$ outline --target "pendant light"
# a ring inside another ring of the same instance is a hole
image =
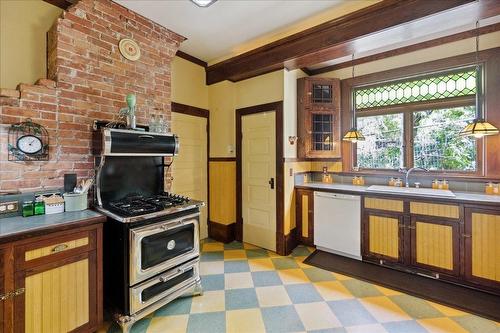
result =
[[[479,62],[479,21],[476,21],[476,89],[476,98],[475,102],[476,114],[476,118],[473,122],[469,124],[460,132],[459,136],[471,136],[475,138],[481,138],[485,136],[499,134],[499,129],[490,123],[485,120],[483,114],[482,75],[481,68]]]
[[[355,91],[356,90],[352,89],[352,126],[350,130],[343,136],[343,140],[355,143],[359,141],[363,141],[366,139],[365,138],[361,132],[357,129],[356,122],[356,118],[355,114],[356,110],[356,100]],[[352,54],[352,79],[354,79],[354,54]]]

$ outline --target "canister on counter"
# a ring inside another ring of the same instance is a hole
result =
[[[24,201],[22,205],[22,216],[25,217],[33,216],[34,214],[34,202],[32,201]]]

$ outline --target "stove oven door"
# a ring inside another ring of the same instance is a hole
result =
[[[138,228],[131,229],[130,234],[130,285],[134,285],[151,277],[159,274],[169,269],[199,256],[199,213],[170,220],[164,221]]]
[[[188,289],[198,282],[200,278],[199,273],[199,259],[196,259],[172,269],[160,275],[150,279],[130,288],[129,296],[130,314],[133,314],[143,309],[152,305],[161,300],[165,301],[171,298],[175,298],[177,293],[178,294],[187,288]]]

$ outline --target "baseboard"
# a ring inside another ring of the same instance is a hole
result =
[[[215,240],[225,243],[229,243],[235,240],[235,222],[227,225],[211,221],[208,221],[208,233],[209,237]]]
[[[293,228],[290,232],[289,234],[285,235],[285,255],[289,255],[298,245],[299,244],[297,236],[297,228]]]

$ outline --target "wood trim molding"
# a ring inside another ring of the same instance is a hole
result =
[[[176,53],[176,56],[191,62],[205,68],[209,67],[208,66],[207,62],[204,61],[196,57],[184,52],[180,50],[179,49]]]
[[[208,236],[213,239],[225,243],[229,243],[235,240],[235,222],[227,225],[208,220]]]
[[[75,4],[78,0],[42,0],[46,2],[62,9],[65,10],[71,6],[71,5]]]
[[[275,116],[276,128],[276,212],[276,252],[281,255],[287,255],[286,240],[284,233],[284,184],[283,141],[283,101],[274,102],[236,109],[236,202],[236,240],[243,241],[242,195],[242,117],[245,115],[272,111],[276,112]]]
[[[345,62],[315,69],[302,68],[302,70],[310,76],[312,76],[352,66],[353,64],[358,65],[395,56],[420,50],[466,39],[475,37],[479,32],[479,35],[500,31],[500,23],[496,23],[491,25],[479,28],[479,31],[473,30],[467,31],[431,40],[403,47],[387,51],[356,59],[353,61],[350,60]]]
[[[209,118],[209,111],[210,110],[197,107],[179,103],[173,102],[171,102],[171,111],[177,113],[178,113],[195,116],[198,117]]]
[[[210,157],[209,160],[209,162],[236,162],[236,157]]]
[[[290,233],[284,236],[285,240],[285,253],[289,254],[298,246],[299,242],[298,231],[296,227],[290,231]]]
[[[213,65],[207,67],[207,84],[213,84],[224,80],[237,81],[260,75],[266,72],[280,69],[285,67],[289,69],[299,68],[332,59],[332,49],[336,47],[338,53],[338,48],[342,47],[347,54],[352,53],[352,47],[356,41],[362,37],[438,13],[472,2],[472,0],[456,0],[438,1],[416,0],[385,0],[360,10],[292,35]],[[491,3],[477,5],[487,5]]]

